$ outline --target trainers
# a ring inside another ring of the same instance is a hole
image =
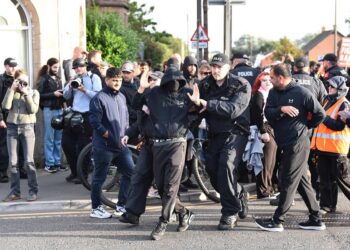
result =
[[[107,212],[103,207],[101,204],[100,206],[99,206],[91,211],[90,216],[91,218],[95,218],[104,219],[110,218],[112,217],[111,213]]]
[[[29,194],[27,198],[27,201],[31,202],[32,201],[36,201],[38,198],[37,194]]]
[[[73,180],[77,178],[75,175],[71,174],[65,178],[67,182],[73,182]]]
[[[58,165],[55,165],[55,168],[59,171],[64,171],[68,170],[68,167],[60,164],[56,164]]]
[[[139,225],[139,216],[133,214],[129,212],[127,212],[123,213],[119,218],[119,221],[123,223],[127,223],[135,225]]]
[[[161,198],[159,194],[158,190],[152,187],[151,187],[148,192],[148,193],[147,197],[150,198],[155,198],[159,199]]]
[[[0,172],[0,183],[8,183],[9,182],[9,178],[6,171],[4,172]]]
[[[280,223],[275,223],[273,219],[271,218],[269,219],[256,219],[255,221],[256,225],[263,230],[273,232],[282,232],[284,229],[282,224]]]
[[[122,216],[125,212],[126,213],[125,207],[123,206],[118,206],[117,204],[114,214],[117,218],[118,217]]]
[[[151,233],[151,235],[150,235],[152,240],[160,240],[164,235],[167,227],[167,223],[165,222],[159,221],[156,226]]]
[[[198,189],[199,187],[197,184],[192,182],[191,179],[188,179],[188,180],[182,183],[182,185],[189,189]]]
[[[57,172],[57,168],[54,166],[47,165],[46,164],[45,169],[48,173],[56,173]]]
[[[306,230],[314,230],[321,231],[326,229],[326,227],[324,223],[320,220],[314,221],[316,220],[311,220],[309,219],[308,221],[299,223],[299,228]]]
[[[232,215],[230,216],[226,216],[222,215],[220,219],[219,225],[218,226],[218,230],[230,230],[234,228],[237,224],[237,220],[236,216]]]
[[[13,201],[21,199],[20,195],[14,194],[15,193],[10,193],[8,196],[3,199],[3,202],[6,202]]]
[[[179,225],[177,229],[178,232],[182,232],[186,231],[191,223],[195,216],[190,210],[186,210],[188,211],[184,214],[179,214]]]
[[[248,192],[247,192],[244,190],[243,190],[240,198],[241,208],[241,209],[238,213],[239,218],[242,219],[246,218],[248,214]]]

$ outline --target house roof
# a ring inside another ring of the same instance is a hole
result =
[[[321,33],[314,38],[310,41],[304,46],[303,45],[302,49],[305,54],[309,52],[312,49],[318,44],[325,39],[325,38],[334,33],[334,31],[333,30],[329,30]],[[345,36],[338,31],[337,34],[340,36],[344,37]]]

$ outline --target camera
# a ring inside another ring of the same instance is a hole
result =
[[[26,81],[19,79],[17,80],[21,88],[22,87],[27,87],[28,85],[28,83]]]
[[[83,84],[82,78],[79,77],[77,78],[73,80],[72,79],[71,86],[71,87],[76,89],[77,88]]]

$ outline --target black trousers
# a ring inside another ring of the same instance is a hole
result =
[[[307,162],[310,149],[310,142],[308,136],[301,136],[295,144],[283,148],[282,151],[279,169],[279,182],[280,194],[278,206],[273,216],[274,221],[278,223],[284,222],[284,218],[292,204],[296,191],[298,191],[305,203],[309,211],[309,216],[310,220],[319,220],[319,208],[314,191],[308,179],[307,174],[308,166]]]
[[[153,167],[155,180],[162,202],[162,208],[160,220],[164,222],[168,222],[173,212],[180,214],[186,213],[186,209],[180,201],[178,197],[178,192],[185,160],[186,144],[186,140],[184,137],[183,140],[167,142],[154,143],[152,147],[153,161]]]
[[[147,142],[141,150],[137,160],[134,172],[131,178],[131,182],[129,194],[126,205],[125,209],[135,215],[139,216],[145,212],[146,202],[148,191],[152,183],[153,179],[153,161],[152,146]]]
[[[76,165],[79,154],[86,145],[91,142],[92,130],[88,120],[88,115],[86,112],[83,116],[84,118],[84,122],[81,128],[73,130],[68,127],[63,129],[62,142],[62,148],[64,152],[72,174],[73,176],[77,176],[77,169]]]
[[[242,159],[242,156],[248,139],[246,135],[223,133],[209,137],[209,143],[205,154],[206,160],[206,169],[210,177],[211,184],[220,195],[221,203],[222,207],[221,211],[222,215],[229,216],[237,214],[241,209],[241,204],[239,198],[243,189],[241,185],[237,183],[237,168]]]
[[[7,146],[7,129],[5,128],[0,128],[0,172],[1,172],[7,175],[7,171],[9,164],[9,158]]]
[[[318,154],[318,166],[320,178],[320,207],[332,209],[336,209],[337,202],[338,198],[338,185],[343,192],[346,197],[350,200],[350,186],[349,165],[347,156],[337,156]]]

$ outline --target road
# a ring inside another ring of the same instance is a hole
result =
[[[250,213],[247,218],[238,222],[237,228],[231,231],[222,232],[216,229],[220,215],[220,206],[211,202],[197,202],[187,206],[195,212],[196,217],[188,231],[181,233],[176,232],[176,223],[169,224],[165,238],[157,242],[149,240],[150,233],[156,223],[160,209],[158,205],[150,206],[143,217],[139,226],[131,226],[121,223],[115,218],[104,220],[93,219],[89,218],[89,210],[78,210],[26,213],[6,213],[0,214],[0,249],[71,249],[201,249],[293,249],[328,249],[337,250],[350,249],[350,217],[348,200],[340,193],[338,211],[340,212],[324,218],[328,229],[320,232],[299,230],[296,223],[307,219],[306,208],[300,197],[296,196],[296,205],[292,207],[286,220],[284,233],[275,233],[260,231],[254,223],[254,217],[271,216],[275,208],[269,205],[267,200],[250,200]]]

